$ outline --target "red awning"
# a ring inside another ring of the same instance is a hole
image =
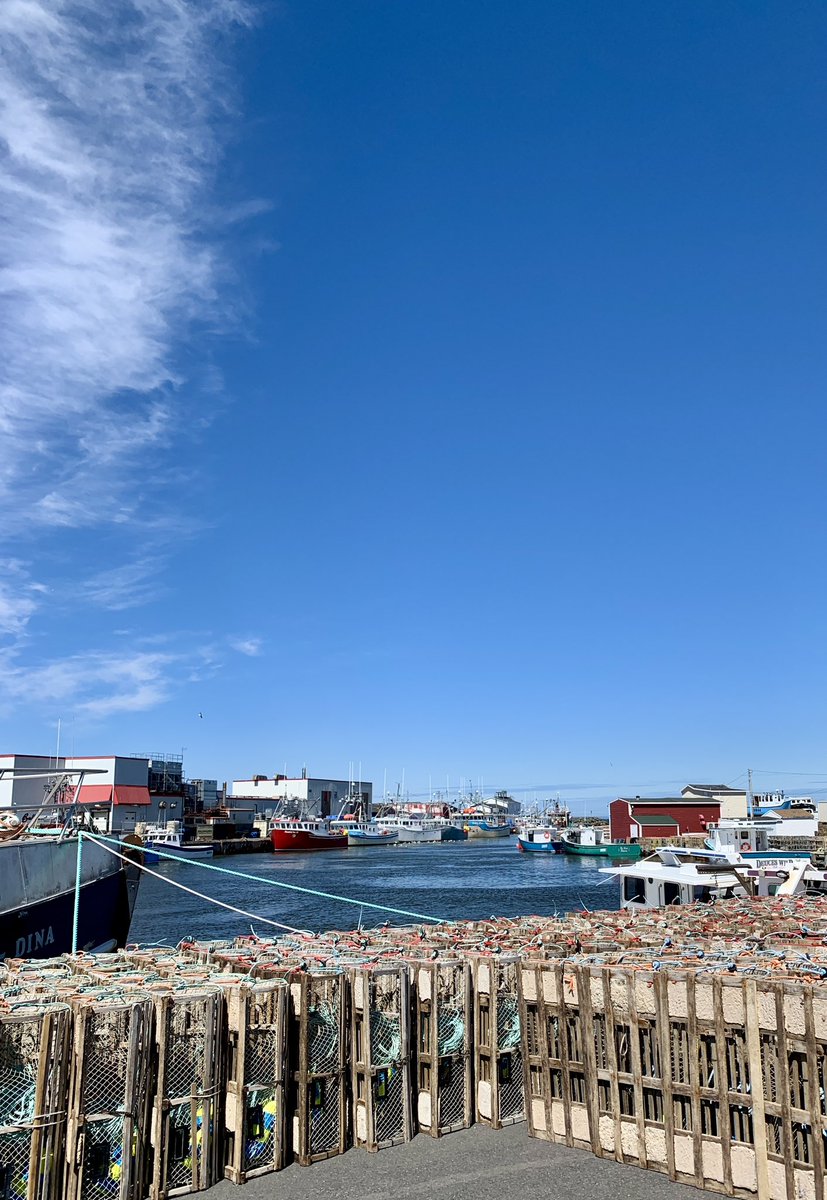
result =
[[[147,786],[122,785],[116,784],[114,789],[115,793],[115,805],[149,805],[151,801]]]
[[[83,783],[76,795],[77,802],[82,803],[109,803],[112,796],[112,785],[92,784],[87,784]]]

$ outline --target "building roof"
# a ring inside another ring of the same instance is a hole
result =
[[[672,814],[641,814],[633,817],[636,822],[643,826],[679,825],[678,820]]]
[[[713,796],[696,796],[692,797],[680,796],[678,797],[619,797],[618,799],[635,807],[642,807],[648,805],[678,805],[691,806],[714,804],[719,803]]]
[[[738,795],[745,794],[743,789],[736,789],[724,784],[688,784],[681,790],[684,796],[687,792],[717,794],[731,794]]]

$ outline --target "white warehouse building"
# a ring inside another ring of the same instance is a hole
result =
[[[282,806],[298,813],[322,817],[335,816],[360,804],[363,812],[371,814],[373,801],[373,784],[365,781],[358,783],[343,780],[302,777],[293,779],[280,774],[272,778],[258,774],[250,779],[232,781],[230,785],[230,794],[227,801],[228,807],[254,808],[257,813],[273,812]]]

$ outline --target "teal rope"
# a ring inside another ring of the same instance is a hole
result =
[[[82,831],[78,830],[77,835],[77,850],[76,873],[73,919],[72,942],[72,956],[77,954],[80,897],[82,872],[82,850],[83,836]]]
[[[256,883],[261,883],[343,903],[351,904],[441,924],[448,923],[444,919],[361,900],[357,900],[301,886],[233,870],[202,861],[184,859],[180,856],[152,847],[152,853],[176,862],[192,862],[193,865]],[[99,835],[92,836],[86,833],[87,840],[94,841],[107,842],[124,849],[130,848],[118,840]]]

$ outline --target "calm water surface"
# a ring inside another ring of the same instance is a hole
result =
[[[493,916],[549,915],[587,909],[619,907],[619,882],[598,872],[605,859],[518,853],[514,838],[317,852],[243,855],[206,860],[225,869],[256,877],[251,879],[221,874],[189,861],[152,867],[161,875],[262,917],[304,930],[349,929],[361,924],[370,927],[388,920],[398,924],[413,923],[414,919],[271,886],[266,881],[286,883],[447,920],[478,919]],[[227,938],[250,932],[251,922],[187,894],[159,879],[144,875],[130,931],[130,941],[174,943],[186,937],[202,939]],[[262,937],[279,932],[261,922],[253,925]]]

